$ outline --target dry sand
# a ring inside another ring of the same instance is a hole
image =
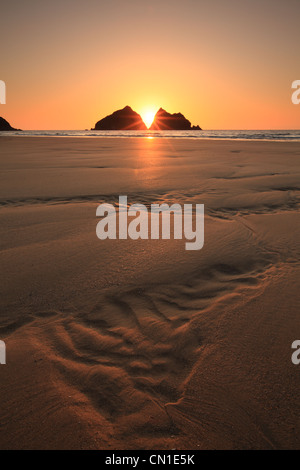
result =
[[[291,361],[291,343],[300,337],[299,291],[300,251],[299,199],[300,191],[300,143],[142,139],[1,137],[0,142],[0,216],[1,307],[0,339],[7,343],[7,365],[0,365],[0,449],[51,449],[74,448],[99,449],[261,449],[300,448],[300,423],[298,397],[300,386],[300,370]],[[115,203],[121,194],[128,195],[129,203],[205,203],[205,245],[201,251],[185,252],[184,241],[143,240],[101,241],[96,237],[96,206],[102,202]]]

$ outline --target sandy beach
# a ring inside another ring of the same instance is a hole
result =
[[[300,446],[299,393],[300,381],[299,370],[291,361],[291,343],[300,338],[299,293],[300,263],[300,143],[294,142],[216,141],[189,139],[21,137],[0,137],[0,261],[1,265],[0,302],[0,337],[7,345],[7,364],[0,367],[0,447],[5,449],[296,449]],[[103,202],[115,204],[124,193],[130,203],[205,204],[205,245],[201,251],[185,251],[184,240],[99,240],[96,236],[96,207]]]

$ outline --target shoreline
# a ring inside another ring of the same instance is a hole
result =
[[[265,130],[259,131],[227,131],[230,132],[249,132],[261,132],[263,133],[261,137],[253,137],[250,133],[248,137],[218,136],[214,136],[196,135],[199,131],[190,131],[196,134],[186,135],[186,131],[140,131],[141,135],[135,131],[130,134],[125,134],[132,131],[100,131],[102,135],[94,134],[77,134],[72,135],[70,132],[94,132],[92,131],[60,131],[21,131],[25,133],[17,134],[4,131],[0,133],[0,137],[19,138],[77,138],[105,139],[109,138],[122,139],[159,139],[163,140],[167,139],[182,140],[208,141],[237,142],[273,142],[300,143],[300,130],[288,130],[291,132],[297,132],[296,137],[281,139],[279,134],[275,137],[276,133],[285,131],[269,131]],[[275,135],[268,138],[263,135],[267,132]],[[37,132],[37,135],[26,134],[26,132]],[[49,132],[46,134],[39,134],[39,132]],[[58,133],[69,132],[68,134],[60,134]],[[211,131],[214,132],[227,132],[225,131]],[[202,134],[206,131],[200,131]],[[56,132],[55,134],[51,134],[51,132]]]

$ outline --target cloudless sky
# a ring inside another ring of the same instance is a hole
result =
[[[161,106],[170,112],[182,112],[188,119],[206,129],[271,129],[300,128],[300,105],[296,106],[291,103],[291,83],[300,77],[300,0],[81,0],[10,0],[0,4],[0,79],[7,83],[7,105],[0,105],[0,115],[9,120],[13,126],[25,129],[83,129],[93,127],[96,121],[117,109],[129,105],[138,112]]]

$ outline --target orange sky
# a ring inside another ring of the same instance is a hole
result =
[[[28,0],[24,2],[11,0],[1,6],[0,27],[1,53],[0,79],[7,83],[7,105],[0,105],[0,115],[8,119],[13,126],[25,129],[83,129],[93,127],[96,121],[117,109],[129,105],[139,113],[148,107],[164,108],[170,112],[182,112],[189,120],[205,129],[275,129],[300,128],[300,107],[291,103],[291,83],[300,77],[299,51],[300,43],[300,0],[294,0],[151,0],[56,0],[48,1]]]

